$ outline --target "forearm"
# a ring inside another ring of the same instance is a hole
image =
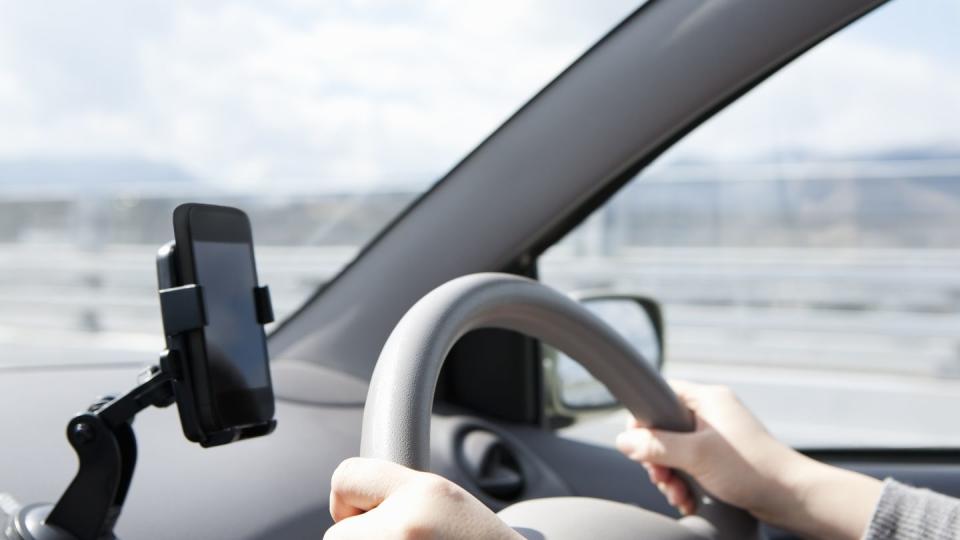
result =
[[[874,509],[882,491],[882,483],[874,478],[817,462],[798,453],[794,453],[790,463],[783,464],[784,475],[778,480],[786,499],[779,504],[781,510],[768,516],[762,515],[757,516],[772,524],[795,532],[806,537],[857,540],[862,538],[868,526]]]

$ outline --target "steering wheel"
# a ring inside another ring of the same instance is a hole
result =
[[[363,414],[361,456],[388,460],[416,470],[429,470],[430,427],[435,388],[441,368],[452,346],[467,332],[482,328],[498,328],[516,331],[535,337],[576,359],[616,397],[639,420],[650,426],[675,431],[691,431],[694,427],[693,415],[684,407],[659,373],[619,334],[577,302],[536,281],[507,274],[483,273],[459,277],[433,290],[410,308],[391,333],[374,369]],[[697,514],[677,520],[627,504],[582,497],[556,497],[519,502],[501,511],[499,516],[527,537],[550,540],[597,537],[613,540],[635,538],[641,532],[650,537],[673,540],[758,538],[758,523],[749,513],[716,500],[687,478],[697,501]]]

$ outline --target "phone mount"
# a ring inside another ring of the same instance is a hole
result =
[[[177,402],[185,435],[202,446],[209,447],[269,434],[276,428],[275,419],[263,424],[210,432],[203,431],[196,416],[187,371],[183,369],[178,345],[183,334],[204,327],[206,320],[202,289],[199,285],[175,285],[174,245],[171,241],[159,251],[157,260],[161,311],[168,347],[161,356],[159,364],[146,369],[140,374],[138,386],[121,397],[108,396],[97,399],[86,411],[75,416],[68,422],[66,436],[79,458],[79,471],[56,504],[33,504],[21,507],[13,500],[0,493],[0,517],[9,516],[0,538],[7,540],[116,540],[113,530],[119,517],[132,480],[137,454],[137,446],[132,424],[137,413],[151,406],[163,408]],[[274,320],[268,287],[262,286],[254,290],[258,323],[266,324]]]

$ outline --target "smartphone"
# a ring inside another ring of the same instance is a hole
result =
[[[193,404],[200,426],[205,434],[270,423],[274,415],[274,400],[264,328],[258,320],[255,290],[258,286],[250,222],[245,213],[236,208],[190,203],[177,206],[173,215],[175,246],[174,265],[180,285],[195,284],[201,288],[205,323],[203,327],[185,333],[182,338],[182,369],[188,370]]]

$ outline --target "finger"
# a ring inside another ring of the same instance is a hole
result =
[[[665,486],[665,494],[670,504],[678,509],[687,506],[691,503],[689,491],[684,481],[679,478],[675,477],[664,484]]]
[[[698,442],[694,433],[681,433],[641,428],[626,431],[619,434],[616,440],[616,446],[618,450],[632,460],[640,462],[647,462],[657,465],[685,469],[691,464],[692,456],[695,452],[694,445]]]
[[[351,517],[338,522],[328,529],[324,535],[322,540],[363,540],[378,537],[382,532],[370,518],[370,514]]]
[[[360,514],[376,507],[403,483],[413,476],[415,472],[396,464],[381,460],[357,458],[349,458],[341,463],[334,472],[331,482],[330,505],[331,515],[336,522]]]
[[[642,465],[647,471],[652,483],[657,484],[669,481],[673,476],[672,471],[667,467],[647,462]]]
[[[689,489],[684,481],[678,477],[675,476],[666,482],[661,482],[656,485],[659,491],[663,494],[669,505],[673,506],[679,510],[681,514],[686,515],[692,513],[695,507],[694,502]]]

